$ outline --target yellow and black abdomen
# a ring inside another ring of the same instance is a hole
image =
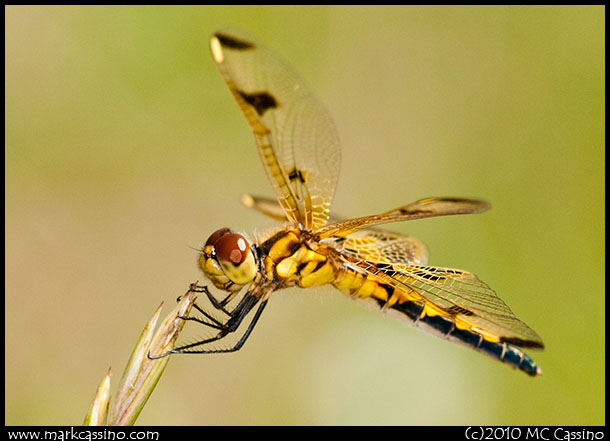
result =
[[[352,266],[346,261],[337,269],[335,280],[331,283],[342,292],[356,299],[368,300],[370,304],[393,316],[407,321],[431,333],[454,342],[459,343],[521,370],[532,376],[540,375],[541,371],[530,357],[518,348],[508,343],[486,339],[484,335],[471,329],[465,329],[457,324],[454,315],[449,311],[444,311],[434,307],[414,290],[395,287],[375,276]]]

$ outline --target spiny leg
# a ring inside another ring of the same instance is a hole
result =
[[[222,329],[225,323],[223,323],[211,315],[207,312],[195,302],[192,306],[197,310],[206,318],[212,322],[210,323],[197,317],[189,317],[180,316],[178,317],[184,320],[191,320],[199,323],[206,326],[216,329]],[[194,283],[190,285],[189,292],[194,292],[198,293],[207,292],[207,286],[199,286]],[[182,299],[182,295],[177,298],[177,303]]]
[[[208,290],[207,286],[202,286],[192,283],[189,288],[189,292],[201,293],[205,293],[213,306],[231,317],[235,314],[236,307],[234,311],[229,311],[223,306],[232,300],[240,291],[236,291],[230,294],[219,303],[212,294]],[[225,324],[213,316],[195,302],[192,306],[211,322],[195,317],[179,317],[185,320],[190,320],[212,328],[220,330],[224,328]],[[176,301],[179,301],[183,296],[179,296]]]
[[[175,348],[167,353],[192,354],[226,353],[230,352],[234,352],[240,349],[248,338],[256,324],[268,301],[264,300],[260,305],[242,337],[230,348],[218,349],[189,350],[191,348],[203,345],[212,342],[217,341],[227,336],[228,333],[233,331],[223,332],[221,331],[217,336],[197,342]],[[241,317],[239,321],[240,322],[244,319]]]
[[[218,322],[218,327],[195,317],[180,317],[186,320],[191,320],[209,327],[219,329],[219,333],[214,336],[189,344],[178,347],[157,356],[149,357],[150,358],[160,358],[173,353],[208,353],[231,352],[235,351],[242,347],[254,327],[268,300],[264,300],[254,316],[245,333],[233,347],[227,349],[211,350],[189,350],[189,349],[217,341],[236,331],[248,313],[260,300],[260,298],[250,293],[250,289],[240,301],[233,311],[226,311],[230,316],[229,320],[225,323]]]
[[[190,290],[194,292],[207,294],[206,295],[213,307],[219,310],[230,316],[231,316],[231,312],[226,309],[225,306],[232,301],[239,292],[240,291],[235,291],[226,296],[225,298],[219,301],[213,296],[206,286],[200,286],[196,284],[191,284]],[[208,315],[204,312],[203,312],[201,308],[195,305],[196,309],[203,313],[206,317]]]

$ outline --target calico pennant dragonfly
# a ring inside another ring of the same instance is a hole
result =
[[[235,31],[218,31],[210,38],[211,52],[221,74],[253,132],[259,155],[276,200],[249,196],[243,198],[244,204],[285,224],[261,240],[253,241],[227,228],[219,229],[210,236],[200,250],[199,265],[215,287],[228,293],[220,301],[206,287],[193,285],[191,289],[205,294],[214,309],[194,305],[202,316],[185,317],[215,330],[213,336],[175,348],[168,353],[208,353],[231,352],[240,349],[252,331],[273,292],[290,287],[308,288],[329,283],[351,297],[368,301],[380,309],[451,341],[465,345],[534,376],[542,373],[536,363],[518,347],[543,348],[542,340],[531,328],[517,318],[492,289],[470,272],[428,265],[427,247],[415,238],[370,228],[385,223],[439,216],[479,213],[491,208],[487,202],[472,199],[440,197],[426,198],[380,214],[341,221],[328,221],[339,170],[340,158],[339,141],[332,121],[326,110],[289,66],[274,53],[243,33]],[[221,340],[238,330],[245,318],[256,307],[254,315],[243,333],[229,348],[215,349],[208,344]]]

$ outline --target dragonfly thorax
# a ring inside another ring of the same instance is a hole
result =
[[[209,237],[204,246],[199,257],[199,263],[202,270],[217,288],[227,291],[238,291],[243,286],[253,281],[257,271],[257,266],[254,252],[247,239],[243,236],[233,232],[227,228],[223,228],[216,231]]]

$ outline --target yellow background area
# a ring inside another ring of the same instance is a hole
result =
[[[246,29],[292,64],[334,116],[342,143],[343,160],[333,212],[342,219],[378,213],[429,196],[473,197],[491,201],[493,208],[484,214],[421,220],[390,225],[388,229],[419,238],[431,248],[430,264],[470,270],[496,290],[517,316],[538,332],[547,346],[544,352],[529,351],[545,374],[535,379],[466,348],[442,340],[359,305],[331,287],[276,292],[244,348],[235,354],[174,356],[139,419],[138,424],[253,424],[582,425],[605,424],[605,274],[604,263],[605,19],[603,7],[5,7],[5,198],[5,307],[5,423],[80,425],[96,388],[109,366],[113,368],[113,391],[143,326],[162,300],[167,313],[192,281],[205,282],[197,267],[197,249],[215,229],[227,226],[255,237],[265,236],[274,223],[239,204],[241,193],[271,196],[251,134],[212,60],[207,41],[214,30],[229,25]]]

